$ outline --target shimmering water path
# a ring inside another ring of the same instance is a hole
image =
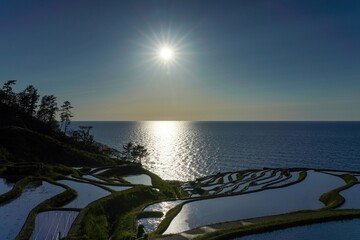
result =
[[[142,164],[165,179],[188,180],[218,172],[235,171],[243,169],[270,167],[299,167],[356,170],[360,171],[360,122],[74,122],[71,126],[74,130],[80,125],[90,125],[94,127],[92,131],[96,140],[118,149],[129,140],[145,145],[151,154]]]

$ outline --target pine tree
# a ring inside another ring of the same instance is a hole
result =
[[[61,107],[60,110],[61,114],[60,115],[61,122],[61,126],[64,126],[64,133],[66,134],[68,126],[69,126],[71,122],[70,119],[71,118],[73,117],[71,110],[73,107],[69,101],[65,101]]]
[[[31,85],[30,84],[27,88],[18,94],[18,103],[20,108],[26,113],[30,115],[31,115],[35,114],[36,106],[37,108],[37,103],[39,99],[39,95],[37,93],[37,89],[35,88]]]
[[[9,80],[5,83],[4,83],[3,87],[1,90],[0,96],[0,100],[1,102],[10,106],[12,106],[16,104],[16,95],[12,90],[12,85],[15,85],[17,81],[18,80]]]
[[[54,121],[55,121],[55,117],[56,113],[58,110],[56,99],[57,98],[53,95],[46,95],[42,97],[38,112],[37,113],[37,118],[42,121],[46,123],[50,123]]]

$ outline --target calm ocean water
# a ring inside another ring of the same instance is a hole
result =
[[[94,127],[92,132],[96,140],[120,150],[122,145],[130,141],[144,145],[148,148],[150,155],[143,161],[143,165],[163,178],[174,180],[190,180],[202,176],[219,172],[232,171],[252,168],[275,167],[298,167],[323,168],[349,170],[360,170],[360,122],[164,122],[73,122],[70,128],[75,129],[80,125],[90,125]]]

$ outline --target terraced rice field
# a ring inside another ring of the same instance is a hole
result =
[[[31,239],[56,239],[66,237],[74,221],[81,210],[91,203],[101,198],[109,195],[114,191],[123,191],[132,187],[131,184],[142,184],[151,185],[151,180],[149,176],[143,174],[139,179],[138,175],[128,176],[132,181],[127,181],[131,183],[125,186],[121,184],[121,181],[113,181],[114,178],[121,180],[121,176],[115,176],[108,180],[97,175],[108,170],[108,168],[98,170],[92,167],[88,173],[78,176],[67,176],[56,182],[69,187],[77,192],[77,197],[73,200],[59,209],[38,213],[35,220],[35,227],[32,234]],[[51,184],[45,181],[38,181],[36,182],[31,182],[23,191],[20,197],[14,199],[0,206],[0,215],[2,216],[0,222],[0,228],[1,236],[5,239],[15,239],[25,222],[30,211],[47,199],[55,196],[60,193],[66,190],[59,186]],[[14,184],[0,178],[0,194],[6,193],[12,189]],[[80,168],[73,168],[79,171]]]
[[[319,199],[323,194],[347,184],[343,178],[346,175],[351,175],[355,179],[359,180],[360,174],[356,173],[340,171],[321,171],[302,169],[264,169],[222,173],[201,178],[194,181],[182,183],[183,189],[189,194],[188,198],[153,203],[145,207],[142,211],[149,214],[142,214],[136,221],[137,225],[143,225],[146,232],[152,232],[156,230],[162,221],[167,220],[168,224],[164,230],[164,234],[180,234],[191,229],[214,223],[274,215],[309,209],[314,210],[321,209],[326,206]],[[56,183],[69,187],[77,192],[77,197],[63,206],[38,213],[35,220],[35,227],[32,234],[31,239],[55,239],[59,237],[66,237],[79,213],[90,204],[117,191],[123,191],[139,184],[152,186],[152,179],[146,174],[123,176],[109,174],[110,168],[93,169],[84,173],[79,170],[77,175],[65,176]],[[15,239],[25,222],[31,210],[48,199],[56,196],[66,190],[64,188],[43,180],[31,182],[23,191],[19,197],[0,205],[0,213],[2,217],[0,221],[1,233],[4,239]],[[345,209],[360,208],[359,183],[355,183],[351,188],[345,189],[339,193],[347,200],[340,208]],[[13,189],[14,183],[9,183],[4,179],[0,179],[0,194],[6,194]],[[177,212],[170,218],[166,217],[166,213],[177,207]]]
[[[354,173],[342,171],[318,171],[302,169],[265,169],[263,170],[253,170],[223,173],[205,177],[189,182],[183,183],[182,188],[189,193],[189,198],[178,201],[166,202],[153,204],[143,209],[144,212],[149,211],[158,211],[164,214],[162,217],[154,218],[155,217],[138,219],[138,225],[143,224],[146,232],[151,232],[157,229],[166,214],[174,207],[181,205],[181,210],[176,214],[163,234],[177,234],[197,227],[215,223],[258,217],[268,216],[292,212],[300,210],[312,210],[321,209],[325,207],[324,203],[319,200],[321,195],[332,190],[346,185],[345,180],[340,176],[345,175],[351,175],[356,178],[360,177]],[[341,208],[359,208],[359,185],[355,184],[352,188],[347,189],[340,193],[349,201],[344,203]]]

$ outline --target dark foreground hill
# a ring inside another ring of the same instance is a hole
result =
[[[44,123],[37,119],[24,113],[19,110],[0,103],[0,161],[5,162],[9,161],[14,162],[34,162],[59,163],[71,166],[97,166],[114,164],[115,160],[104,154],[96,146],[86,146],[71,139],[61,132],[55,127]]]

